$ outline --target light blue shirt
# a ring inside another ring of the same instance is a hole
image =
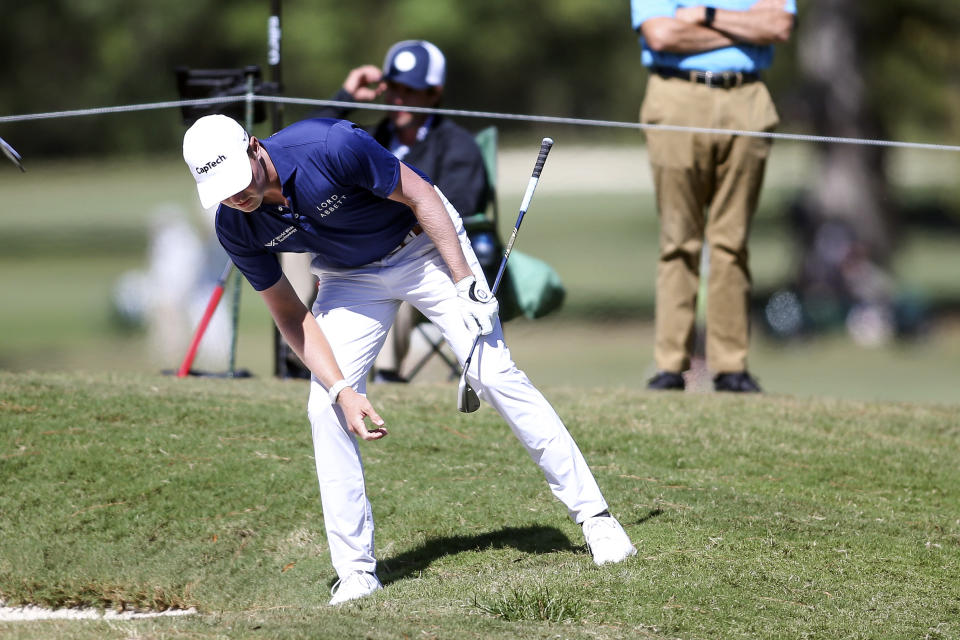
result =
[[[651,51],[641,35],[640,40],[642,47],[642,64],[647,67],[662,67],[678,69],[720,72],[727,71],[756,72],[768,68],[773,61],[773,45],[764,46],[744,44],[696,53],[685,54]],[[696,6],[704,6],[705,0],[631,0],[632,27],[638,31],[645,20],[656,17],[674,17],[677,7]],[[709,5],[719,9],[736,10],[740,11],[749,9],[757,0],[712,0]],[[784,10],[796,15],[796,0],[785,0]]]

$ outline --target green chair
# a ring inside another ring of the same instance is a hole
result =
[[[473,229],[490,229],[495,231],[499,218],[499,213],[496,195],[497,173],[497,147],[498,143],[496,127],[490,126],[478,132],[475,136],[475,140],[481,152],[488,179],[489,194],[487,211],[479,212],[464,217],[463,221],[468,232]]]

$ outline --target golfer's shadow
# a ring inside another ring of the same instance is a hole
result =
[[[490,549],[512,548],[528,554],[542,554],[563,551],[571,551],[584,548],[584,544],[574,545],[565,534],[557,528],[544,526],[528,526],[526,527],[506,527],[498,530],[471,536],[451,536],[431,538],[418,547],[378,562],[378,572],[384,585],[401,580],[411,575],[421,572],[439,558],[463,552]]]

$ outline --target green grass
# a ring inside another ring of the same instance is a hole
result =
[[[325,606],[334,574],[330,566],[304,408],[305,384],[272,380],[176,379],[145,375],[0,373],[0,597],[12,603],[157,608],[195,606],[201,612],[193,617],[122,622],[0,623],[0,636],[14,638],[284,638],[311,637],[376,638],[960,638],[960,482],[957,407],[814,400],[779,395],[752,398],[600,389],[545,389],[581,446],[615,512],[640,551],[620,566],[594,567],[577,528],[549,493],[543,478],[494,412],[456,413],[454,384],[374,387],[370,396],[392,429],[387,440],[361,444],[377,523],[378,558],[385,590],[363,602],[333,610]]]
[[[178,207],[200,227],[204,224],[192,183],[178,159],[167,157],[68,163],[31,163],[25,175],[13,170],[0,172],[5,205],[0,215],[0,357],[0,368],[10,371],[58,370],[116,371],[150,373],[178,367],[188,341],[190,327],[162,354],[152,349],[147,331],[123,329],[112,320],[111,297],[118,277],[130,269],[144,269],[150,220],[168,207]],[[560,188],[580,174],[564,175],[563,148],[559,146],[523,225],[516,249],[547,261],[558,271],[568,291],[565,306],[556,314],[538,322],[513,321],[506,327],[515,358],[534,380],[563,387],[587,384],[632,388],[641,386],[652,371],[652,317],[658,226],[650,193],[639,189],[581,194],[566,193]],[[774,392],[868,400],[878,399],[932,402],[955,402],[960,358],[960,327],[946,317],[922,340],[870,349],[858,347],[840,333],[798,343],[774,343],[755,330],[749,363],[766,388]],[[810,163],[785,146],[772,162],[770,186],[764,193],[750,246],[757,291],[776,288],[790,276],[795,262],[784,206],[809,175],[796,168]],[[956,243],[949,235],[906,234],[896,267],[902,287],[924,299],[955,306],[960,297]],[[242,288],[237,365],[263,378],[272,374],[272,324],[261,301],[248,285]],[[506,233],[513,226],[521,194],[506,188],[500,193],[501,225]],[[523,167],[501,166],[501,176],[530,171],[528,154],[512,154],[523,158]],[[443,369],[430,368],[421,375],[423,381],[444,380]],[[580,167],[594,177],[605,170],[602,166]],[[925,164],[915,157],[907,166],[918,172]],[[936,185],[922,184],[927,194],[937,193]]]

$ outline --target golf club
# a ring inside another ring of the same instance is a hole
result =
[[[8,143],[2,138],[0,138],[0,148],[6,156],[12,162],[19,168],[21,172],[26,172],[21,161],[22,159],[19,153]]]
[[[507,261],[514,245],[520,225],[531,201],[547,156],[553,144],[553,139],[543,137],[536,163],[526,189],[517,220],[505,248],[503,257],[500,264],[491,293],[495,296],[497,292],[506,267]],[[466,379],[467,372],[481,337],[478,332],[464,364],[458,387],[458,411],[468,413],[476,411],[480,405],[479,397]]]

